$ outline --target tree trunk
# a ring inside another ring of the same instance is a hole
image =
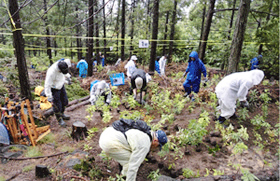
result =
[[[99,50],[100,45],[99,40],[100,42],[99,37],[99,31],[98,18],[98,14],[96,14],[95,17],[95,38],[96,36],[95,42],[96,48],[95,46],[96,50],[96,60],[98,64],[101,64]],[[98,10],[98,2],[99,1],[95,0],[95,12],[99,11]]]
[[[47,37],[46,38],[47,50],[47,54],[49,58],[50,64],[51,66],[53,63],[52,58],[51,45],[50,36],[49,36],[50,34],[48,25],[48,21],[47,14],[44,19],[46,29],[46,33]],[[44,0],[44,11],[47,12],[47,4],[46,0]]]
[[[206,3],[207,2],[203,1],[203,11],[202,16],[201,31],[200,38],[199,47],[199,51],[201,48],[201,42],[203,34],[204,29],[204,25],[206,10]]]
[[[134,28],[134,14],[135,2],[136,4],[135,0],[133,0],[132,3],[132,7],[131,22],[131,33],[130,34],[131,38],[130,47],[130,58],[132,56],[133,48],[133,42]]]
[[[80,38],[76,38],[77,50],[77,57],[79,61],[82,57],[82,53],[81,46],[82,48],[81,44],[81,40]],[[80,30],[81,26],[79,25],[77,26],[76,27],[76,36],[79,37],[80,37]],[[79,14],[77,13],[76,16],[77,24],[79,21],[79,16],[78,16]],[[79,9],[77,5],[76,7],[76,13],[77,11],[78,12]]]
[[[236,4],[236,0],[233,1],[232,12],[230,22],[230,24],[228,34],[228,40],[232,39],[231,38],[231,31],[234,19],[235,8]],[[224,70],[224,68],[226,64],[226,59],[223,59],[221,66],[221,70]]]
[[[244,36],[246,28],[247,20],[250,9],[250,0],[241,0],[239,7],[238,15],[237,16],[235,28],[232,42],[231,46],[231,50],[229,60],[228,59],[229,64],[228,68],[227,73],[228,74],[235,72],[238,70],[238,65],[240,58]]]
[[[57,46],[56,39],[54,39],[54,44],[55,50],[54,53],[55,51],[55,56],[57,56]]]
[[[201,46],[199,50],[199,58],[203,61],[204,59],[207,43],[209,32],[210,34],[210,31],[212,20],[213,15],[214,11],[215,4],[215,0],[210,0],[209,5],[206,21],[204,29],[202,38],[201,42]]]
[[[17,0],[9,0],[9,10],[13,16],[11,20],[12,27],[13,31],[13,36],[14,42],[13,42],[15,50],[15,55],[17,59],[18,76],[19,76],[21,94],[21,98],[26,98],[30,100],[31,101],[32,99],[28,74],[28,70],[27,68],[24,50],[24,40],[22,34],[22,30],[21,26],[20,17],[18,9],[19,9]]]
[[[117,15],[116,26],[115,30],[117,34],[116,46],[118,47],[116,47],[117,57],[119,57],[119,39],[118,41],[119,35],[119,19],[120,15],[119,17],[120,13],[120,10],[121,0],[118,0],[118,6]],[[124,61],[123,58],[122,61]]]
[[[149,34],[150,35],[149,31],[150,33],[150,22],[151,24],[150,15],[151,17],[150,8],[150,2],[152,1],[148,0],[147,5],[147,12],[146,23],[147,27],[146,31],[147,29],[146,34],[146,39],[150,39],[149,36],[150,38]]]
[[[93,72],[93,42],[93,12],[94,9],[93,4],[93,0],[89,0],[88,3],[89,1],[89,13],[88,30],[88,35],[89,39],[88,40],[88,46],[87,44],[88,50],[87,55],[88,71],[88,76],[92,76]]]
[[[103,12],[103,30],[104,44],[104,51],[103,49],[104,55],[104,61],[106,61],[107,54],[106,56],[107,52],[106,51],[107,42],[106,41],[106,23],[105,8],[105,0],[103,0],[103,7],[104,5]],[[107,63],[105,62],[104,62],[105,64]]]
[[[158,28],[159,12],[159,0],[154,0],[154,8],[153,19],[153,23],[152,28],[153,26],[152,37],[151,47],[150,62],[149,67],[149,71],[152,73],[154,73],[155,67],[156,54],[157,42]]]
[[[125,2],[127,1],[123,0],[122,1],[122,21],[121,19],[122,23],[122,24],[121,30],[122,29],[121,33],[122,31],[121,36],[121,58],[124,62],[125,58],[125,51],[124,53],[125,49],[124,50],[125,46],[125,39],[124,41],[125,35]]]
[[[166,53],[166,44],[165,46],[167,38],[168,28],[169,15],[169,11],[167,11],[166,16],[165,29],[164,38],[163,53],[162,55],[165,55]]]
[[[167,62],[170,63],[171,63],[173,51],[173,43],[175,31],[176,17],[177,2],[178,1],[174,0],[174,9],[173,11],[172,22],[170,36],[169,49],[169,53],[167,58]]]

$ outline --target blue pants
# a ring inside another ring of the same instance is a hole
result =
[[[64,112],[65,108],[68,104],[68,99],[66,91],[64,85],[60,90],[56,89],[53,89],[52,87],[51,91],[53,96],[53,110],[55,114],[59,114]]]
[[[192,90],[193,92],[198,93],[199,91],[200,85],[200,81],[196,81],[192,82],[186,79],[184,83],[183,82],[183,86],[185,90],[185,93],[186,91],[189,95],[191,92]]]

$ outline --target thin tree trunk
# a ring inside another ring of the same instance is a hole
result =
[[[121,36],[121,59],[124,60],[125,60],[125,39],[124,41],[125,37],[125,2],[127,1],[123,0],[122,1],[122,21],[121,19],[122,23],[122,24],[121,30],[122,29],[121,33],[122,31]]]
[[[203,34],[204,29],[204,25],[206,10],[206,3],[207,2],[203,1],[203,11],[202,16],[201,31],[200,38],[199,47],[199,51],[201,48],[201,42]]]
[[[173,43],[175,31],[176,17],[177,2],[178,1],[174,0],[174,8],[172,18],[172,22],[170,36],[169,49],[169,53],[167,58],[167,62],[170,63],[171,63],[173,51]]]
[[[210,0],[209,5],[206,21],[203,34],[201,42],[201,46],[199,50],[199,58],[203,61],[204,59],[207,43],[209,32],[210,34],[210,31],[212,20],[213,15],[214,11],[215,4],[215,0]]]
[[[81,44],[81,40],[80,38],[76,38],[77,50],[77,57],[79,61],[82,57],[82,53],[81,48],[82,47]],[[76,36],[80,37],[80,30],[81,26],[79,25],[77,26],[76,27]],[[79,16],[78,16],[79,14],[77,13],[76,16],[77,24],[79,20]],[[76,13],[79,9],[78,6],[76,6]]]
[[[88,46],[87,44],[88,50],[87,55],[88,71],[88,76],[92,76],[93,72],[93,42],[93,12],[94,9],[93,4],[93,0],[90,0],[88,1],[89,5],[89,13],[88,30],[88,38],[89,36],[88,42]]]
[[[54,44],[55,50],[54,53],[55,51],[55,56],[57,56],[57,46],[56,39],[54,39]]]
[[[18,9],[19,9],[17,0],[9,0],[9,10],[13,16],[11,21],[13,32],[13,42],[15,50],[15,55],[17,59],[18,76],[19,78],[20,84],[21,96],[22,98],[26,98],[32,101],[32,98],[30,88],[30,84],[28,75],[28,71],[25,57],[24,48],[24,40],[22,34],[22,30],[21,26],[20,17]]]
[[[106,19],[105,12],[105,8],[103,8],[103,30],[104,34],[103,32],[104,40],[104,51],[103,49],[104,55],[104,61],[106,61],[107,54],[106,56],[107,53],[106,50],[107,41],[106,43]],[[103,6],[105,6],[105,0],[103,0]],[[106,62],[103,63],[106,64]]]
[[[131,35],[130,50],[130,57],[131,57],[133,50],[133,42],[134,28],[134,14],[135,2],[136,4],[135,0],[133,0],[132,3],[132,7],[131,22],[131,30],[130,37]]]
[[[44,19],[46,29],[46,33],[47,37],[46,38],[47,50],[47,54],[49,57],[50,65],[53,64],[52,58],[51,47],[51,43],[49,35],[50,35],[48,24],[48,21],[47,14]],[[44,0],[44,11],[47,12],[47,4],[46,0]]]
[[[118,47],[116,49],[117,53],[117,57],[119,57],[119,39],[118,41],[119,35],[119,19],[120,15],[119,17],[120,13],[120,10],[121,0],[118,0],[118,6],[117,17],[116,26],[115,30],[117,34],[116,46]],[[124,61],[123,58],[122,60]]]
[[[232,12],[231,16],[229,29],[228,34],[228,40],[232,39],[231,38],[231,31],[234,19],[235,8],[236,4],[236,0],[233,0]],[[224,70],[224,68],[226,64],[226,59],[223,59],[222,63],[221,64],[221,70]]]
[[[167,38],[168,28],[169,15],[169,11],[167,11],[166,16],[165,28],[164,37],[163,53],[162,55],[165,55],[166,53],[166,44],[165,46]]]
[[[152,36],[151,49],[150,59],[149,70],[150,73],[154,73],[155,67],[156,54],[157,42],[158,28],[159,12],[159,0],[154,0],[154,8],[153,19],[153,23],[152,28],[153,26]]]
[[[238,15],[236,21],[235,29],[231,46],[231,50],[229,60],[228,59],[229,64],[228,68],[227,73],[228,74],[235,72],[238,70],[238,66],[241,54],[242,46],[244,38],[245,30],[246,32],[246,27],[248,16],[250,9],[250,5],[251,1],[249,0],[241,0],[239,7]]]
[[[147,25],[146,38],[149,39],[150,35],[149,31],[150,33],[150,22],[151,24],[150,15],[151,17],[150,8],[150,2],[152,1],[148,0],[147,5],[147,10],[146,25]]]
[[[96,43],[95,41],[96,49],[96,62],[97,60],[98,64],[101,64],[100,60],[102,59],[100,59],[99,48],[100,45],[99,40],[100,42],[99,37],[99,32],[98,17],[98,13],[95,17],[95,34],[96,40],[95,38]],[[99,11],[98,10],[98,2],[99,1],[95,0],[95,12]]]

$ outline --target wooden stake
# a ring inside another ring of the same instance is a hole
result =
[[[21,120],[22,120],[24,124],[29,138],[31,142],[32,146],[35,146],[35,142],[32,136],[32,133],[28,124],[27,118],[26,117],[24,113],[24,109],[25,101],[22,101],[21,106],[21,111],[20,109],[21,115]]]
[[[37,138],[36,141],[37,143],[39,141],[45,136],[51,132],[50,128],[49,130],[48,130]]]
[[[29,99],[26,99],[26,104],[28,109],[30,121],[31,121],[32,127],[34,131],[35,138],[38,138],[38,134],[36,130],[36,127],[32,113],[31,106],[30,108],[30,103]]]

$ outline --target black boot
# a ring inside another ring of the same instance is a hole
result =
[[[62,113],[61,116],[63,119],[64,120],[70,120],[70,116],[68,115],[64,115],[66,114]]]
[[[228,119],[238,119],[240,117],[235,114],[235,113]]]
[[[66,127],[66,123],[64,122],[62,117],[60,113],[57,113],[56,116],[56,118],[60,126],[65,127]]]
[[[225,121],[227,119],[221,116],[219,116],[218,120],[220,124],[223,124]]]

